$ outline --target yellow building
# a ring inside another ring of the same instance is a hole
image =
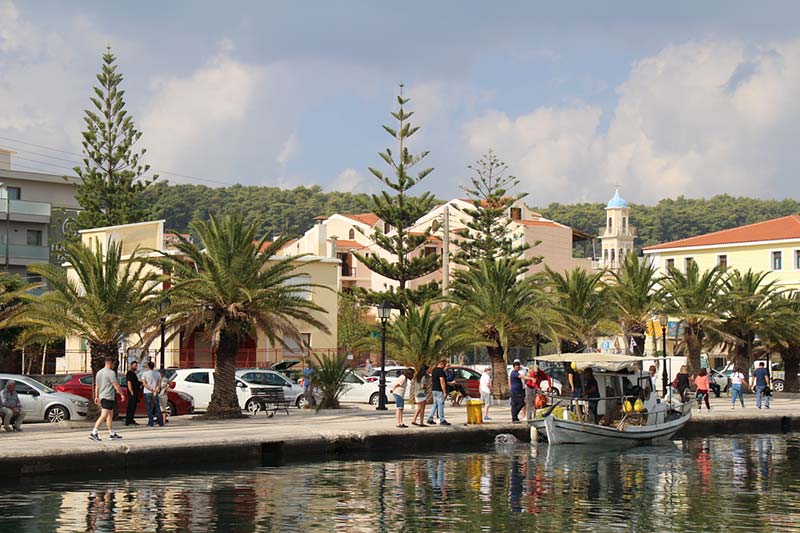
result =
[[[781,288],[794,290],[800,288],[800,215],[791,215],[775,219],[647,247],[643,251],[663,275],[671,266],[684,272],[690,262],[696,262],[701,272],[716,266],[736,269],[743,272],[749,269],[770,272],[766,279],[774,282]]]
[[[289,358],[301,356],[309,352],[335,350],[337,346],[337,294],[339,262],[336,258],[308,255],[296,259],[298,269],[296,279],[298,283],[309,283],[314,285],[304,296],[321,306],[326,312],[317,314],[317,318],[328,327],[329,333],[302,323],[298,325],[303,337],[303,346],[290,339],[284,339],[285,345],[272,345],[261,331],[256,338],[241,342],[236,366],[244,367],[263,366]],[[130,257],[145,250],[154,250],[158,252],[178,253],[170,244],[170,235],[164,233],[164,220],[92,229],[80,232],[83,243],[90,246],[105,246],[110,242],[122,242],[124,256]],[[167,367],[198,367],[211,366],[213,361],[208,341],[201,334],[195,334],[190,337],[179,335],[165,345],[165,363]],[[86,341],[77,337],[67,337],[64,356],[57,359],[56,373],[64,373],[88,371],[90,358]],[[141,339],[138,335],[123,340],[123,350],[128,356],[139,359],[148,354],[142,353]],[[161,349],[160,340],[156,339],[148,348],[150,355],[157,359]],[[75,275],[67,264],[68,275]]]

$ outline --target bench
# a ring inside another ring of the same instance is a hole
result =
[[[253,412],[254,415],[260,410],[265,412],[268,417],[272,417],[279,411],[284,411],[288,416],[290,403],[285,397],[283,387],[277,387],[275,388],[256,388],[252,389],[252,403],[257,407]]]

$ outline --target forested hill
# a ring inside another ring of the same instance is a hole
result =
[[[777,200],[765,200],[725,195],[720,195],[707,199],[688,199],[681,196],[674,199],[662,199],[655,205],[630,204],[630,224],[637,228],[638,236],[636,243],[637,248],[721,230],[788,215],[800,213],[800,202],[791,199]],[[533,208],[546,217],[570,226],[596,235],[599,228],[605,226],[605,203],[564,204],[553,203],[545,208]]]
[[[146,193],[154,206],[156,217],[167,219],[166,227],[170,230],[186,231],[192,219],[207,219],[209,212],[224,213],[243,213],[249,221],[257,221],[266,233],[287,231],[291,236],[299,236],[312,226],[314,217],[336,213],[358,213],[365,209],[359,200],[367,200],[367,195],[337,192],[325,192],[319,186],[299,187],[292,189],[239,185],[217,188],[200,185],[173,185],[159,181]],[[655,205],[631,204],[630,221],[638,230],[637,248],[800,212],[800,202],[793,200],[766,200],[720,195],[707,200],[679,198],[661,200]],[[605,203],[564,204],[554,203],[546,207],[533,209],[546,217],[593,234],[605,223]]]

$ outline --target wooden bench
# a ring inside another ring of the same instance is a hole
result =
[[[285,397],[283,387],[276,387],[274,388],[252,388],[252,402],[257,405],[258,409],[252,414],[256,414],[259,410],[265,412],[268,417],[272,417],[279,411],[284,411],[288,416],[290,403]]]

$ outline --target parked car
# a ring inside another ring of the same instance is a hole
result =
[[[55,390],[80,396],[91,401],[93,392],[93,375],[89,373],[77,373],[66,376],[54,386]],[[171,416],[190,414],[194,411],[194,400],[192,396],[186,393],[169,389],[167,393],[168,399],[168,406],[160,406]],[[123,394],[122,398],[117,397],[117,415],[123,416],[127,409],[127,394]],[[140,395],[135,414],[141,416],[147,416],[146,407],[142,396]],[[118,371],[118,379],[123,390],[127,390],[126,375]]]
[[[450,366],[456,382],[462,386],[467,393],[468,396],[474,398],[480,398],[480,373],[470,368],[462,366]]]
[[[0,374],[0,388],[5,388],[9,381],[15,381],[18,394],[25,413],[26,421],[40,420],[48,422],[60,422],[66,420],[84,418],[88,412],[89,400],[77,395],[57,391],[27,376],[12,374]]]
[[[343,402],[364,403],[368,403],[372,405],[378,405],[379,401],[379,385],[378,381],[369,382],[354,372],[350,371],[345,375],[345,385],[344,390],[338,399]],[[387,403],[394,403],[393,397],[390,393],[390,390],[387,386]]]
[[[294,383],[298,383],[299,379],[302,378],[302,366],[297,366],[302,362],[298,359],[288,359],[276,363],[270,366],[270,370],[277,372],[285,376]]]
[[[187,393],[194,398],[194,409],[203,411],[207,409],[210,402],[214,386],[214,369],[208,368],[195,368],[191,369],[178,369],[172,378],[173,387],[175,391]],[[253,411],[253,391],[259,389],[278,389],[278,386],[264,386],[247,383],[236,376],[236,389],[240,407],[244,410]]]
[[[386,382],[389,383],[399,378],[409,367],[396,365],[385,367],[386,378]],[[367,382],[378,382],[380,378],[380,367],[373,369],[372,373],[364,378]]]
[[[245,382],[250,385],[284,387],[284,398],[300,409],[305,406],[306,400],[303,394],[304,391],[302,386],[292,382],[289,378],[282,374],[273,370],[253,369],[241,369],[236,371],[236,376]]]

